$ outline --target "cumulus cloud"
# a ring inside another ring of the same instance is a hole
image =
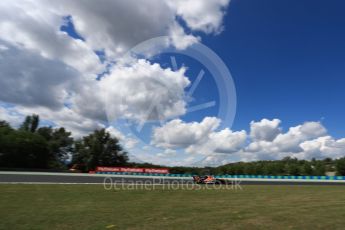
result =
[[[211,1],[205,0],[167,0],[170,7],[176,10],[177,15],[179,16],[186,22],[187,26],[193,30],[197,30],[202,31],[208,33],[219,33],[222,29],[222,22],[226,7],[229,5],[230,0],[215,0]]]
[[[123,144],[126,149],[131,149],[135,147],[138,142],[138,140],[133,138],[131,138],[127,136],[114,127],[112,126],[110,126],[106,128],[106,131],[110,133],[113,137],[115,137]]]
[[[72,108],[65,107],[59,110],[53,111],[51,109],[44,107],[31,107],[15,106],[15,111],[22,115],[39,114],[41,119],[44,120],[52,121],[56,126],[60,127],[64,127],[68,130],[72,132],[74,136],[78,138],[90,133],[97,129],[105,128],[104,124],[96,120],[85,117],[76,112]]]
[[[176,17],[181,17],[192,31],[201,31],[205,33],[219,33],[222,29],[222,22],[229,0],[219,0],[213,1],[201,0],[176,1],[166,0],[141,0],[113,1],[101,0],[96,2],[91,0],[79,1],[71,1],[65,0],[50,2],[40,0],[35,4],[49,10],[50,14],[56,15],[62,17],[68,15],[72,16],[77,32],[85,38],[88,46],[95,50],[106,50],[106,57],[116,58],[138,43],[154,37],[165,35],[171,35],[173,43],[177,48],[183,48],[199,40],[191,34],[186,34],[176,19]]]
[[[149,120],[163,120],[181,115],[186,112],[186,104],[184,100],[184,90],[190,83],[188,79],[184,74],[185,68],[174,72],[170,69],[163,69],[157,64],[152,64],[145,60],[137,60],[129,66],[114,66],[112,73],[106,76],[99,81],[81,77],[79,72],[61,62],[49,60],[33,52],[28,52],[13,46],[8,46],[8,49],[0,51],[0,83],[4,87],[0,94],[0,100],[20,106],[22,111],[25,106],[26,113],[40,113],[57,124],[66,125],[65,127],[80,133],[84,133],[78,126],[84,122],[91,128],[98,127],[108,119],[113,120],[120,118],[132,119],[138,122],[145,122]],[[69,114],[66,116],[59,116],[59,114]],[[45,107],[37,110],[36,107]]]
[[[193,35],[194,31],[214,32],[219,30],[227,1],[218,1],[211,3],[195,1],[193,6],[188,2],[184,3],[158,0],[140,1],[135,0],[117,1],[100,0],[96,2],[91,0],[79,1],[62,0],[58,1],[33,0],[17,1],[4,0],[0,2],[0,83],[3,87],[0,93],[0,101],[16,105],[19,114],[39,113],[43,117],[58,125],[62,125],[80,135],[92,129],[104,127],[107,117],[133,119],[140,122],[149,119],[165,119],[185,114],[184,89],[190,83],[184,74],[184,68],[174,72],[143,60],[136,60],[123,66],[119,65],[122,54],[135,45],[147,39],[158,36],[166,35],[170,36],[170,42],[181,50],[201,39]],[[78,39],[61,30],[61,26],[66,25],[67,15],[73,24],[76,32],[82,39]],[[189,7],[195,7],[198,12],[208,16],[198,18],[187,11]],[[105,52],[105,63],[102,63],[96,51]],[[95,77],[107,69],[110,74],[106,74],[98,81]],[[187,22],[188,30],[183,27],[177,17],[180,17]],[[116,65],[106,67],[110,62]],[[109,111],[104,109],[109,105]],[[129,75],[125,76],[127,70]]]
[[[77,31],[86,39],[86,43],[95,50],[105,50],[107,56],[115,58],[127,51],[128,49],[137,44],[153,37],[166,35],[168,31],[168,27],[174,22],[174,11],[163,1],[159,0],[139,1],[135,0],[117,1],[100,0],[96,2],[92,0],[74,1],[64,0],[60,1],[48,2],[43,0],[39,3],[49,8],[54,8],[56,14],[65,15],[71,15]]]
[[[166,149],[162,152],[157,154],[157,157],[175,157],[176,155],[176,150],[170,149]]]
[[[215,149],[212,151],[219,153],[232,153],[238,151],[245,143],[247,136],[246,131],[242,130],[243,131],[234,132],[227,128],[218,132],[214,132],[210,134],[210,141],[211,149]]]
[[[121,132],[119,130],[112,126],[110,126],[106,128],[106,131],[110,133],[111,136],[115,137],[120,140],[122,140],[126,138],[126,136]]]
[[[152,143],[158,147],[171,148],[185,148],[186,152],[200,154],[223,153],[232,153],[238,151],[245,142],[247,136],[245,131],[233,132],[227,128],[220,131],[216,131],[220,123],[220,119],[213,117],[206,117],[200,122],[196,122],[186,123],[178,119],[173,120],[160,127],[153,130]]]
[[[212,154],[207,156],[206,156],[203,158],[201,160],[192,162],[192,166],[198,167],[213,166],[217,166],[226,164],[230,162],[229,159],[228,154]]]
[[[170,43],[174,45],[177,49],[182,49],[182,50],[190,46],[195,43],[199,42],[200,41],[200,37],[196,37],[193,35],[186,35],[182,27],[178,23],[174,23],[171,27],[170,32]]]
[[[330,136],[324,136],[312,140],[306,141],[300,144],[300,147],[304,150],[301,152],[293,155],[293,157],[296,157],[300,159],[323,158],[329,157],[332,158],[339,158],[344,156],[345,152],[345,138],[342,138],[337,140]]]
[[[24,118],[24,116],[16,111],[16,110],[12,108],[8,108],[0,107],[0,121],[4,120],[5,121],[9,122],[13,127],[19,127],[22,122],[23,122]]]
[[[190,82],[186,76],[184,67],[174,73],[170,68],[164,69],[157,64],[152,64],[145,60],[141,59],[129,66],[121,66],[114,68],[111,74],[103,78],[99,83],[101,91],[100,94],[104,98],[108,116],[111,120],[119,118],[124,118],[134,120],[140,122],[144,122],[150,120],[163,120],[181,115],[186,112],[184,97],[184,88],[188,86]]]
[[[165,124],[164,126],[153,129],[152,143],[158,147],[171,148],[186,148],[206,140],[211,133],[219,126],[220,120],[214,117],[206,117],[200,123],[196,122],[186,123],[179,119],[175,119]]]
[[[305,122],[304,124],[296,126],[297,127],[291,127],[287,133],[283,134],[279,134],[273,141],[274,145],[278,148],[278,151],[289,152],[297,152],[301,150],[299,146],[299,144],[303,142],[303,141],[310,140],[324,135],[328,132],[320,122]]]
[[[58,125],[63,126],[74,132],[78,136],[97,128],[104,127],[100,122],[105,120],[105,110],[98,98],[91,95],[97,91],[97,81],[82,77],[80,72],[60,61],[45,58],[33,51],[29,51],[9,44],[0,40],[0,43],[8,48],[0,51],[0,83],[3,87],[0,93],[0,100],[16,106],[12,110],[24,115],[35,113],[40,114],[43,119],[49,120]],[[83,108],[83,114],[78,108]]]
[[[8,48],[4,50],[0,50],[0,84],[3,88],[0,92],[0,100],[5,102],[23,105],[34,106],[44,106],[55,110],[63,107],[64,102],[68,95],[68,92],[76,85],[80,78],[80,73],[74,69],[57,60],[52,60],[45,58],[34,52],[22,49],[0,40],[0,44]]]
[[[160,127],[153,129],[152,144],[162,148],[173,149],[178,149],[182,148],[186,153],[193,154],[195,161],[189,163],[189,165],[200,166],[216,166],[232,162],[243,161],[270,160],[278,160],[288,156],[303,159],[310,159],[314,158],[321,159],[328,157],[335,158],[343,157],[345,152],[345,138],[340,139],[336,139],[328,135],[325,127],[319,122],[308,122],[289,128],[285,133],[280,126],[281,121],[278,119],[263,119],[260,121],[252,121],[250,124],[250,132],[248,135],[244,130],[240,131],[232,131],[227,128],[218,131],[220,120],[216,118],[205,118],[203,121],[186,123],[180,120],[173,120]],[[203,159],[197,161],[198,156],[203,156]]]
[[[280,124],[280,120],[276,119],[271,120],[265,119],[258,122],[251,122],[251,140],[246,147],[241,149],[230,156],[220,155],[212,155],[212,161],[208,159],[201,163],[208,166],[208,164],[215,165],[217,161],[220,163],[228,162],[243,161],[268,160],[278,160],[288,156],[303,159],[310,159],[314,158],[321,159],[328,157],[335,158],[343,157],[345,150],[345,139],[339,139],[337,140],[327,134],[326,128],[319,122],[308,122],[289,128],[287,132],[282,132],[282,128],[277,125]],[[265,135],[269,133],[270,134],[274,133],[275,138],[271,139],[272,135]],[[252,131],[254,127],[255,132]],[[259,127],[260,132],[257,131]],[[269,136],[271,138],[265,138]]]
[[[251,122],[249,134],[245,131],[233,131],[228,128],[219,130],[221,120],[209,116],[198,122],[186,122],[175,118],[186,113],[186,106],[184,90],[190,83],[185,74],[185,68],[174,71],[143,59],[136,59],[121,64],[121,57],[132,47],[141,42],[156,36],[168,35],[171,43],[178,49],[184,49],[197,42],[201,41],[202,35],[220,33],[223,28],[222,23],[229,0],[162,0],[94,1],[90,0],[80,1],[63,0],[59,1],[32,0],[18,1],[5,0],[0,2],[0,83],[1,87],[0,100],[14,106],[0,105],[0,119],[6,119],[17,127],[25,114],[39,113],[42,119],[50,121],[59,126],[63,126],[70,130],[77,136],[81,136],[100,128],[106,128],[107,119],[126,118],[140,123],[150,120],[159,120],[174,119],[153,130],[152,145],[167,149],[155,155],[163,162],[169,164],[169,158],[179,156],[177,149],[184,149],[189,156],[181,161],[191,164],[202,157],[203,161],[213,165],[236,161],[246,161],[266,159],[279,159],[289,156],[305,159],[343,156],[345,149],[345,139],[337,139],[329,135],[325,127],[319,122],[307,122],[290,128],[284,132],[279,119],[265,119]],[[137,140],[120,132],[113,126],[106,129],[119,139],[127,149],[136,148]],[[66,16],[70,16],[76,31],[83,39],[76,39],[60,29]],[[103,51],[105,55],[105,63],[101,62],[95,51]],[[97,74],[104,72],[108,63],[108,72],[96,80]],[[173,164],[181,164],[177,160],[173,160]]]
[[[269,119],[262,119],[261,121],[257,122],[252,121],[250,124],[250,136],[253,140],[257,140],[272,141],[281,131],[281,130],[279,126],[281,122],[279,119],[267,120]]]
[[[0,2],[0,39],[7,41],[7,42],[22,48],[36,52],[46,58],[53,60],[59,60],[85,74],[98,74],[103,68],[97,56],[93,51],[91,47],[87,46],[83,41],[71,38],[67,33],[60,31],[60,27],[62,24],[62,17],[52,12],[51,7],[46,7],[35,1],[5,1]]]
[[[303,142],[309,140],[325,135],[327,131],[322,125],[321,123],[317,122],[305,122],[304,124],[289,128],[289,130],[285,133],[279,133],[272,141],[258,139],[254,139],[248,146],[246,150],[250,152],[268,152],[273,153],[290,152],[288,153],[295,152],[299,152],[302,150],[299,145]],[[275,121],[272,119],[271,123]]]

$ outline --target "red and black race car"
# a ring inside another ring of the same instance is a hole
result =
[[[226,184],[226,181],[222,179],[215,178],[215,177],[210,175],[206,175],[204,176],[193,176],[193,179],[194,183],[199,184]]]

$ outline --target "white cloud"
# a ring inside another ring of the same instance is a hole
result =
[[[11,108],[7,108],[0,107],[0,121],[7,121],[11,125],[16,128],[20,126],[20,125],[23,121],[24,120],[24,116],[18,113],[15,109]]]
[[[106,128],[106,131],[110,133],[111,136],[115,137],[120,140],[123,140],[127,137],[124,134],[114,127],[112,126],[110,126]]]
[[[103,0],[95,1],[91,0],[75,1],[64,0],[56,1],[47,1],[43,0],[29,1],[4,0],[0,4],[0,37],[5,40],[35,50],[45,57],[59,59],[83,72],[98,72],[103,68],[93,50],[104,50],[108,59],[116,59],[135,45],[150,38],[166,35],[172,35],[172,40],[177,47],[182,48],[199,40],[191,34],[186,34],[176,20],[176,16],[181,17],[192,31],[202,31],[206,33],[218,32],[222,31],[222,22],[229,0],[216,0],[212,1],[202,0],[175,1],[167,0],[133,0],[111,1]],[[71,38],[66,33],[59,30],[65,16],[71,16],[77,32],[83,37],[85,41]]]
[[[231,131],[231,130],[227,128],[218,132],[214,132],[210,134],[211,148],[214,152],[221,153],[232,153],[238,151],[244,145],[247,138],[247,134],[244,130],[236,132]]]
[[[104,70],[105,66],[100,61],[94,50],[103,50],[107,58],[106,63],[113,62],[119,63],[121,55],[138,43],[156,36],[169,35],[172,43],[178,48],[182,49],[200,40],[192,34],[194,29],[208,33],[218,31],[221,27],[223,8],[228,4],[224,1],[218,1],[211,4],[206,2],[201,5],[195,1],[195,10],[200,13],[205,10],[205,4],[208,5],[207,17],[197,18],[187,11],[186,6],[191,7],[190,2],[184,4],[180,2],[175,6],[171,1],[149,0],[141,1],[133,0],[113,1],[101,0],[96,2],[91,0],[79,1],[60,0],[62,1],[29,0],[20,1],[5,0],[0,2],[0,83],[2,87],[0,94],[0,101],[15,105],[18,112],[22,114],[39,113],[43,118],[74,131],[77,136],[96,128],[104,127],[106,116],[105,106],[110,106],[109,113],[111,117],[133,119],[141,122],[148,119],[165,119],[185,114],[184,89],[190,82],[184,75],[184,69],[174,72],[143,60],[137,60],[126,66],[116,65],[110,69],[111,74],[107,75],[100,81],[95,80],[96,75]],[[83,40],[73,38],[66,33],[60,30],[66,16],[71,16],[76,32],[84,38]],[[177,15],[185,19],[192,31],[188,35],[176,19]],[[147,114],[153,100],[159,109]],[[128,146],[133,146],[135,141],[130,141]],[[126,71],[130,72],[129,76],[125,76]],[[119,107],[114,106],[118,102]]]
[[[195,144],[197,144],[207,140],[209,135],[219,126],[220,120],[214,117],[206,117],[200,123],[198,122],[186,123],[179,119],[172,120],[161,127],[156,128],[153,130],[152,143],[158,147],[171,148],[187,148]]]
[[[130,66],[114,66],[112,73],[106,76],[99,81],[81,77],[79,72],[60,62],[47,59],[33,52],[29,52],[9,45],[10,49],[0,51],[0,82],[4,89],[0,93],[0,100],[20,106],[29,114],[42,112],[46,120],[50,119],[57,124],[64,125],[71,130],[75,130],[80,135],[90,129],[77,126],[86,122],[86,127],[101,127],[102,122],[107,120],[105,108],[106,108],[110,119],[124,118],[131,119],[141,122],[148,120],[165,119],[181,115],[186,112],[184,97],[184,88],[188,86],[190,82],[184,74],[185,68],[174,72],[170,69],[163,69],[157,64],[153,64],[144,60],[138,60]],[[134,141],[129,141],[128,147],[135,146]],[[60,114],[69,114],[67,117]]]
[[[126,137],[128,138],[125,139],[124,146],[126,149],[133,149],[137,145],[139,141],[137,139],[133,138]]]
[[[281,122],[279,119],[267,120],[269,119],[262,119],[261,121],[257,122],[252,121],[250,124],[250,137],[254,140],[259,140],[272,141],[279,133],[280,135],[281,130],[279,126]]]
[[[177,48],[182,48],[197,41],[196,37],[190,34],[188,36],[177,23],[176,16],[180,16],[185,21],[190,29],[207,33],[219,33],[222,29],[222,22],[225,10],[229,3],[229,0],[215,0],[211,1],[203,0],[174,1],[168,0],[164,1],[160,0],[139,0],[113,1],[101,0],[96,2],[91,0],[77,1],[64,0],[51,2],[42,0],[38,2],[47,8],[51,8],[54,13],[63,16],[68,15],[72,15],[77,31],[86,39],[86,43],[94,49],[98,50],[105,49],[107,55],[114,58],[122,54],[135,45],[141,42],[154,37],[165,35],[172,35],[172,40]]]
[[[86,38],[86,43],[95,50],[105,50],[108,57],[116,58],[138,43],[157,36],[167,35],[169,27],[174,21],[175,13],[164,1],[158,0],[126,0],[114,1],[102,0],[96,1],[90,0],[76,1],[64,0],[49,2],[43,0],[39,3],[49,8],[53,8],[57,14],[64,15],[71,15],[76,29],[82,36]]]
[[[201,123],[196,122],[186,123],[180,120],[174,120],[167,123],[163,126],[155,129],[153,133],[152,143],[159,147],[166,148],[183,148],[186,153],[191,153],[195,162],[189,162],[188,165],[201,166],[216,166],[232,162],[245,161],[268,160],[278,160],[288,156],[303,159],[310,159],[315,158],[320,159],[328,157],[337,158],[344,156],[345,150],[345,138],[341,139],[335,139],[327,134],[325,127],[319,122],[307,122],[290,128],[284,133],[279,125],[281,121],[277,119],[268,120],[264,119],[258,122],[253,121],[250,123],[251,131],[248,136],[245,131],[240,131],[234,132],[227,128],[219,131],[216,130],[219,125],[220,120],[216,118],[205,118]],[[186,164],[185,157],[178,164]],[[197,160],[202,155],[203,159]],[[251,142],[246,143],[247,139]]]
[[[337,140],[330,136],[323,136],[312,140],[306,141],[300,144],[300,146],[303,150],[303,152],[292,155],[294,156],[292,157],[296,157],[300,159],[324,158],[328,157],[333,158],[337,158],[344,157],[345,153],[345,138],[339,139]]]
[[[138,141],[137,139],[131,138],[125,135],[113,126],[110,126],[106,128],[106,131],[110,133],[113,137],[115,137],[123,144],[126,149],[131,149],[135,147],[137,145]]]
[[[38,114],[42,120],[52,121],[59,127],[65,127],[69,131],[71,131],[75,138],[81,137],[85,135],[89,134],[95,130],[105,128],[105,125],[98,121],[84,117],[77,113],[72,109],[65,107],[59,110],[54,111],[48,108],[44,107],[31,107],[17,106],[13,109],[18,113],[23,115]]]
[[[207,155],[213,153],[232,153],[238,151],[244,144],[247,136],[245,131],[233,132],[229,129],[225,129],[220,131],[216,131],[220,123],[220,120],[214,117],[206,117],[200,123],[196,122],[186,123],[178,119],[173,120],[161,127],[154,129],[153,132],[152,143],[158,147],[171,148],[185,148],[186,152],[190,153]]]
[[[192,165],[198,167],[212,166],[216,166],[223,165],[229,163],[229,161],[228,154],[212,154],[205,157],[201,160],[200,161],[192,162]]]
[[[2,44],[0,44],[0,51],[3,51],[8,50],[8,47]]]
[[[68,34],[59,30],[59,29],[62,24],[62,16],[53,13],[51,7],[46,7],[37,1],[5,1],[0,2],[0,39],[4,40],[11,44],[30,50],[34,51],[46,58],[53,60],[59,60],[72,67],[86,74],[96,74],[102,71],[103,67],[97,56],[93,51],[91,47],[87,46],[83,41],[74,39],[67,35]]]
[[[200,41],[200,37],[196,37],[192,35],[186,35],[183,29],[179,24],[175,23],[174,23],[171,28],[170,31],[170,42],[178,49],[182,49],[182,50],[190,46],[195,43],[199,42]]]
[[[163,69],[157,64],[152,64],[149,62],[141,59],[129,66],[116,66],[113,70],[111,74],[103,78],[99,84],[100,94],[105,101],[108,116],[111,120],[119,118],[124,118],[134,120],[138,122],[144,122],[148,120],[163,120],[181,115],[186,112],[184,97],[184,88],[188,86],[190,82],[184,74],[186,69],[182,68],[175,72],[170,69]]]
[[[231,131],[231,130],[227,128],[219,131],[210,132],[207,137],[202,141],[193,144],[186,148],[187,153],[207,155],[209,156],[215,154],[230,154],[235,153],[241,149],[245,144],[247,138],[247,134],[244,130],[236,132]]]
[[[279,134],[273,141],[274,145],[278,148],[278,151],[289,152],[297,152],[301,150],[299,146],[299,144],[303,142],[303,141],[310,140],[324,135],[328,132],[326,130],[320,122],[305,122],[304,124],[296,126],[297,127],[291,127],[287,133],[283,134]]]
[[[170,149],[165,149],[164,152],[159,153],[158,152],[157,157],[175,157],[176,155],[176,150]]]
[[[47,59],[34,52],[22,49],[6,43],[0,40],[0,44],[7,46],[9,48],[0,51],[0,84],[3,88],[0,92],[0,100],[6,102],[23,105],[32,106],[44,106],[55,110],[62,107],[68,95],[68,94],[80,79],[80,73],[72,68],[59,61]]]
[[[295,152],[299,152],[302,150],[299,145],[303,142],[309,140],[325,135],[327,131],[319,122],[305,122],[304,124],[289,128],[288,132],[284,133],[279,133],[274,139],[270,141],[258,139],[255,139],[250,143],[246,149],[246,151],[253,152],[264,152],[273,154],[278,153],[286,152],[290,153]],[[273,121],[272,119],[271,123],[278,123]],[[266,123],[270,123],[267,120]],[[279,129],[278,127],[275,129]]]
[[[152,147],[150,145],[146,145],[142,147],[143,150],[147,150],[146,151],[151,149]]]
[[[222,22],[225,12],[225,8],[229,5],[230,0],[211,0],[213,1],[205,0],[167,0],[167,1],[171,8],[175,9],[178,16],[182,17],[182,19],[186,22],[187,26],[193,30],[197,30],[202,31],[206,33],[219,33],[222,29]]]

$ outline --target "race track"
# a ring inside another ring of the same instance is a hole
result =
[[[120,175],[91,174],[71,173],[52,173],[30,172],[8,172],[2,171],[0,174],[0,184],[100,184],[112,182],[113,183],[129,183],[162,184],[179,184],[192,183],[192,178],[184,177],[168,178],[170,177],[148,176]],[[345,185],[345,181],[330,181],[318,180],[314,181],[306,180],[281,180],[273,179],[275,180],[265,179],[237,179],[236,182],[242,185],[320,185]]]
[[[13,183],[13,184],[18,183],[30,183],[34,184],[35,183],[68,184],[99,184],[108,183],[110,179],[114,183],[150,183],[154,184],[173,183],[189,183],[193,180],[190,178],[177,178],[155,177],[146,176],[116,175],[94,174],[70,173],[52,173],[30,172],[0,172],[0,183],[4,184]]]

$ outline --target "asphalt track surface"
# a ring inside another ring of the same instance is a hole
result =
[[[0,172],[0,184],[92,184],[115,183],[121,184],[132,183],[155,184],[192,184],[192,178],[175,178],[157,177],[155,178],[142,176],[142,177],[131,176],[111,175],[106,175],[78,174],[54,173],[27,173],[17,172],[19,173],[11,172]],[[238,180],[232,181],[230,179],[229,183],[235,183],[243,185],[316,185],[320,186],[325,185],[338,185],[345,186],[345,181],[332,182],[306,181],[296,181],[262,180],[258,181],[254,180],[236,179]]]
[[[65,183],[96,184],[109,183],[111,179],[112,183],[137,183],[142,182],[159,184],[164,183],[187,183],[191,180],[179,179],[172,179],[146,178],[142,178],[114,177],[105,175],[99,176],[72,176],[74,175],[69,176],[63,175],[26,175],[4,174],[0,174],[0,183],[13,183],[17,182],[32,183]]]

